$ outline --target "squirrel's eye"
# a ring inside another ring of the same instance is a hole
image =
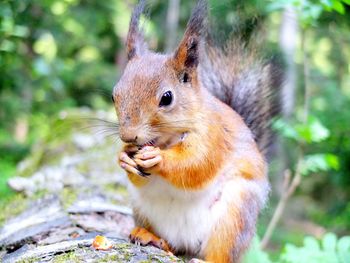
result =
[[[165,106],[167,106],[171,104],[173,99],[173,96],[171,91],[168,91],[164,93],[159,104],[160,107]]]

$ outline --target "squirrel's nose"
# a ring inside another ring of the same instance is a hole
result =
[[[135,133],[126,131],[127,132],[121,132],[120,135],[121,140],[126,143],[136,143],[138,138],[138,137]]]

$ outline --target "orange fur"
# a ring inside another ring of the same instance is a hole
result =
[[[135,185],[137,187],[141,187],[143,186],[148,183],[147,178],[142,177],[139,175],[134,174],[130,173],[127,174],[129,179],[131,183]]]
[[[211,236],[207,244],[205,251],[205,259],[212,262],[219,263],[223,263],[232,262],[232,249],[234,246],[234,240],[240,230],[240,225],[237,225],[235,220],[232,220],[232,218],[239,218],[239,211],[234,207],[230,207],[225,217],[220,219],[218,223],[214,228]]]
[[[213,230],[204,252],[206,260],[211,262],[220,263],[226,263],[231,262],[235,263],[240,262],[241,251],[247,250],[248,242],[243,242],[236,239],[239,237],[243,230],[247,222],[244,222],[244,216],[242,213],[242,208],[237,206],[236,202],[232,202],[229,206],[227,212],[224,217],[219,220]],[[244,206],[247,198],[242,191],[240,194],[240,202],[242,206]],[[240,253],[238,254],[234,252],[234,249],[239,249]],[[249,231],[254,231],[254,229],[250,229]]]
[[[202,188],[214,178],[215,178],[224,161],[224,156],[229,150],[223,141],[218,127],[212,125],[206,128],[204,127],[199,129],[208,129],[208,133],[210,137],[200,134],[190,134],[185,142],[179,144],[172,148],[162,151],[163,162],[159,166],[154,168],[156,173],[158,173],[174,186],[179,188],[190,189],[195,189]],[[215,152],[210,152],[211,148],[222,153],[217,155]]]
[[[163,161],[157,166],[148,171],[157,173],[176,187],[186,189],[200,189],[204,187],[218,175],[218,173],[230,152],[241,143],[239,138],[234,134],[244,127],[243,121],[229,108],[221,102],[216,101],[222,108],[220,113],[206,112],[208,122],[200,123],[197,129],[198,133],[190,134],[185,142],[168,149],[162,150],[162,155]],[[235,168],[241,176],[249,180],[263,178],[265,175],[265,165],[264,160],[252,141],[250,146],[251,150],[248,156],[242,155],[233,161]],[[222,128],[225,124],[229,129],[225,132]],[[238,141],[231,140],[236,137]],[[240,149],[236,149],[238,154]],[[259,160],[254,163],[254,159]]]

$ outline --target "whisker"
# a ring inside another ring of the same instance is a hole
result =
[[[112,95],[112,91],[108,91],[103,89],[97,88],[89,88],[85,90],[88,93],[93,93],[93,94],[97,93],[104,96],[106,98],[110,99]]]
[[[119,127],[119,123],[106,120],[98,118],[92,118],[88,117],[86,118],[82,118],[88,121],[90,121],[100,123],[113,125]]]
[[[119,132],[114,130],[106,129],[99,129],[101,130],[97,130],[96,133],[97,134],[101,134],[106,133],[115,134],[119,135]]]

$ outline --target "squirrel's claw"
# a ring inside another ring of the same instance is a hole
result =
[[[127,172],[133,174],[139,175],[143,177],[148,176],[148,174],[135,168],[128,164],[124,162],[121,162],[120,164],[121,168],[125,170]]]
[[[141,176],[146,177],[151,175],[151,174],[144,171],[143,170],[141,167],[137,166],[137,168],[139,172],[138,174]]]

